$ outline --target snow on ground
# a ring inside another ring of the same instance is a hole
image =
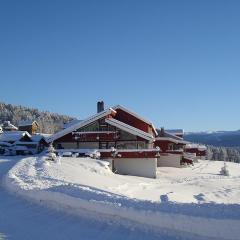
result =
[[[8,174],[5,180],[8,189],[45,205],[61,209],[70,213],[81,215],[85,214],[94,217],[101,215],[101,219],[123,219],[156,228],[168,229],[172,231],[178,231],[178,235],[183,232],[200,236],[222,239],[238,239],[240,232],[240,210],[239,205],[240,197],[240,165],[232,163],[228,164],[230,175],[229,177],[218,175],[223,163],[219,162],[201,161],[192,167],[182,168],[158,168],[158,179],[118,175],[112,173],[104,161],[87,158],[62,158],[60,163],[46,162],[43,157],[29,157],[19,162]]]
[[[180,240],[179,235],[163,230],[156,232],[146,230],[137,226],[126,227],[112,222],[107,223],[79,216],[75,216],[58,211],[36,204],[32,204],[32,203],[7,192],[2,186],[2,178],[22,157],[1,157],[0,160],[0,240],[20,240],[18,239],[26,240],[51,240],[55,239],[62,240],[72,240],[76,239],[89,240],[120,240],[124,239],[131,240],[146,240],[144,239],[153,240],[159,239],[170,240]],[[197,238],[194,236],[189,235],[184,237],[184,239],[193,240],[191,239],[204,240],[201,238]]]
[[[28,158],[20,163],[10,172],[10,176],[18,182],[19,186],[25,190],[44,189],[71,184],[87,186],[112,193],[132,198],[159,202],[168,201],[183,203],[211,203],[240,204],[240,164],[234,163],[228,163],[228,167],[230,172],[230,176],[223,176],[219,174],[220,170],[224,162],[216,161],[209,161],[201,160],[192,167],[180,168],[162,167],[158,169],[157,179],[153,179],[140,177],[114,174],[108,167],[107,162],[96,160],[89,158],[73,158],[67,157],[62,159],[60,164],[44,160],[44,157],[39,159],[33,158]]]

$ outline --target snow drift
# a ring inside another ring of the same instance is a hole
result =
[[[14,167],[10,170],[5,179],[6,188],[10,191],[39,203],[79,215],[85,214],[90,216],[107,220],[112,219],[122,222],[126,220],[154,228],[162,228],[199,235],[205,237],[211,237],[221,239],[238,239],[240,231],[240,209],[238,204],[196,203],[180,203],[169,201],[168,194],[161,194],[157,201],[148,199],[144,201],[143,192],[139,195],[139,186],[147,188],[144,184],[148,184],[152,187],[153,191],[161,187],[161,181],[129,176],[122,176],[113,174],[105,161],[95,160],[88,158],[62,158],[60,163],[46,162],[43,157],[36,158],[31,157],[22,160]],[[125,188],[124,184],[128,184],[129,191],[125,193]],[[200,193],[196,198],[200,201],[203,197]],[[180,186],[174,183],[175,187]],[[141,195],[141,199],[136,197]]]

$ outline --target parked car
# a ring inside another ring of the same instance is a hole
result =
[[[72,157],[72,152],[68,151],[70,152],[62,152],[62,157]]]

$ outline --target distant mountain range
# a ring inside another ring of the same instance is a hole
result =
[[[39,123],[39,127],[38,131],[44,133],[54,133],[62,128],[64,123],[66,123],[73,119],[73,118],[65,115],[61,115],[56,113],[52,113],[47,111],[41,111],[37,109],[33,108],[30,108],[22,106],[18,106],[1,102],[0,103],[0,124],[4,122],[5,121],[9,121],[15,125],[18,126],[19,123],[24,120],[35,120]]]
[[[185,140],[193,142],[199,143],[216,146],[219,147],[240,147],[240,130],[236,130],[238,131],[226,131],[206,132],[193,132],[185,133]]]

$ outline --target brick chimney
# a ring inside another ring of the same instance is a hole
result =
[[[97,113],[99,113],[103,111],[104,111],[104,102],[102,101],[98,101],[97,104]]]
[[[160,133],[162,137],[165,135],[165,133],[164,135],[165,131],[163,127],[161,127],[161,133]]]

